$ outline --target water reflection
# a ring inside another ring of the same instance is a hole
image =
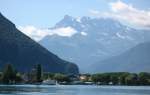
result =
[[[3,94],[12,95],[38,95],[36,94],[41,95],[150,95],[150,88],[149,86],[145,87],[143,86],[139,87],[133,86],[92,86],[76,85],[57,85],[50,86],[42,85],[0,85],[0,95],[5,95]]]

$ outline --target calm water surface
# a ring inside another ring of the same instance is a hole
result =
[[[150,95],[150,86],[119,86],[94,86],[78,85],[54,85],[50,86],[46,85],[0,85],[0,95]]]

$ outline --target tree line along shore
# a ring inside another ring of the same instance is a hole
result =
[[[139,86],[146,85],[150,85],[150,73],[146,72],[135,73],[123,72],[115,72],[105,73],[87,74],[76,74],[78,75],[70,74],[55,73],[47,72],[43,72],[42,67],[40,64],[37,64],[32,70],[27,73],[16,72],[18,71],[16,70],[15,70],[11,64],[7,64],[2,72],[0,72],[0,84],[54,84],[54,86],[57,82],[57,84],[70,85],[127,85],[131,86],[129,85],[134,86],[134,85]]]

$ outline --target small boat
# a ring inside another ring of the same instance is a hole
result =
[[[54,80],[47,79],[49,80],[45,80],[41,83],[43,84],[48,85],[56,85],[56,81]]]

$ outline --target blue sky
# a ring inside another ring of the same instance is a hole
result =
[[[55,25],[55,23],[62,19],[64,15],[68,14],[69,15],[76,17],[86,16],[90,16],[91,15],[89,11],[92,10],[96,10],[102,12],[109,12],[110,10],[109,3],[119,1],[117,0],[0,0],[0,12],[12,21],[17,25],[23,26],[28,25],[32,25],[38,27],[51,27]],[[150,0],[120,0],[123,2],[130,5],[131,4],[135,7],[141,10],[150,10]]]
[[[75,18],[84,16],[88,16],[98,18],[102,17],[115,19],[122,22],[127,25],[131,27],[143,29],[150,29],[150,0],[0,0],[0,12],[14,23],[20,31],[37,41],[38,41],[47,35],[51,35],[56,34],[60,36],[63,36],[70,37],[78,32],[82,32],[81,31],[77,31],[71,27],[62,27],[58,29],[48,30],[46,29],[52,27],[58,22],[66,15],[69,15],[75,17]],[[85,34],[87,33],[83,33],[81,34]]]

